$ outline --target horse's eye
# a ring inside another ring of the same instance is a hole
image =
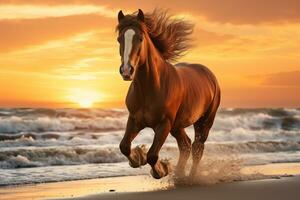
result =
[[[143,37],[140,35],[139,34],[137,38],[139,42],[142,42],[143,41]]]

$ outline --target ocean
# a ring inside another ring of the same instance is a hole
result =
[[[34,109],[30,108],[8,109],[2,108],[0,112],[0,186],[51,182],[121,176],[149,174],[149,167],[143,167],[139,169],[130,168],[126,159],[120,152],[118,146],[123,135],[127,120],[128,112],[122,109]],[[219,109],[214,125],[206,143],[204,159],[224,159],[228,157],[233,157],[243,160],[243,165],[256,165],[274,163],[300,162],[300,109]],[[170,134],[160,154],[161,158],[166,158],[176,163],[178,152],[176,141]],[[153,139],[153,131],[146,127],[134,140],[133,145],[146,144],[149,148]],[[192,126],[185,129],[192,140],[194,133]]]

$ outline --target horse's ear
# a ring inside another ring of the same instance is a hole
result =
[[[118,14],[118,22],[119,22],[125,17],[121,9]]]
[[[142,10],[140,9],[138,9],[138,15],[137,16],[138,20],[144,22],[144,14]]]

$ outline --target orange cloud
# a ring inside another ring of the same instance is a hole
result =
[[[300,71],[290,71],[288,72],[282,72],[270,74],[262,75],[256,77],[261,80],[261,84],[267,86],[289,86],[300,87]]]
[[[240,88],[223,88],[222,96],[221,105],[225,107],[246,107],[250,108],[263,107],[299,107],[300,97],[299,92],[299,88],[289,87],[242,87]]]
[[[108,9],[104,6],[86,5],[62,5],[54,6],[42,5],[38,6],[34,5],[2,5],[0,8],[0,19],[32,19],[37,18],[58,17],[74,15],[91,14],[96,14],[107,17],[115,17],[115,11]]]
[[[244,0],[228,0],[224,2],[217,0],[191,0],[187,1],[177,0],[169,0],[165,1],[157,0],[148,1],[144,0],[136,0],[130,1],[116,0],[112,1],[108,0],[62,0],[58,1],[54,0],[44,0],[46,1],[32,0],[27,1],[21,0],[2,0],[1,3],[4,4],[10,3],[11,4],[24,4],[47,5],[70,5],[79,4],[84,5],[88,4],[101,5],[106,5],[112,8],[117,8],[135,10],[139,8],[147,10],[152,10],[154,6],[157,7],[169,8],[176,12],[189,12],[195,15],[199,15],[204,16],[208,19],[213,21],[226,22],[240,24],[252,24],[266,22],[275,22],[296,21],[300,21],[300,2],[297,0],[281,1],[283,0],[266,0],[262,1]]]
[[[0,30],[1,34],[0,41],[0,52],[5,52],[18,49],[19,48],[30,45],[34,45],[49,41],[68,37],[72,35],[87,31],[96,29],[100,29],[104,27],[108,27],[112,26],[113,20],[109,18],[102,17],[98,15],[77,15],[75,16],[56,17],[48,18],[36,19],[14,20],[4,20],[0,21]]]

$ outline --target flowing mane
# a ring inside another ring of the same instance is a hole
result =
[[[132,25],[138,27],[142,30],[148,33],[154,45],[160,53],[165,60],[170,61],[175,61],[183,55],[184,55],[191,45],[190,42],[190,35],[192,34],[194,25],[186,20],[182,19],[175,18],[174,15],[169,14],[166,10],[156,9],[150,13],[145,13],[145,23],[139,22],[136,18],[136,12],[131,15],[126,15],[125,19],[117,26],[117,30],[119,31],[128,26]]]

